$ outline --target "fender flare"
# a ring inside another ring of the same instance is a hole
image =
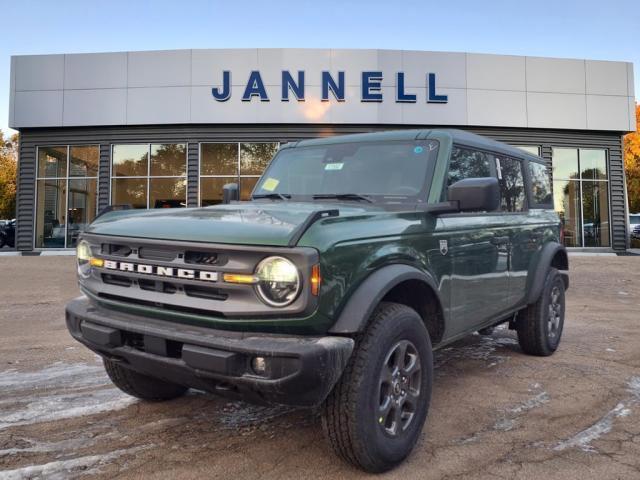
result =
[[[375,309],[386,294],[399,284],[408,280],[418,280],[427,284],[434,292],[441,307],[442,305],[437,284],[432,276],[414,267],[404,264],[396,264],[383,267],[370,274],[359,286],[355,292],[349,299],[339,315],[337,320],[328,333],[335,334],[351,334],[361,332]]]
[[[568,266],[568,258],[566,248],[562,245],[556,242],[547,242],[539,253],[537,260],[532,266],[535,270],[528,273],[528,284],[526,301],[527,305],[535,303],[538,299],[544,287],[545,280],[553,259],[559,251],[564,255]],[[565,289],[568,289],[569,283],[568,270],[560,270],[565,285]]]

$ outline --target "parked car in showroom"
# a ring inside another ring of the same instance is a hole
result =
[[[0,227],[0,248],[2,248],[6,245],[12,248],[16,247],[15,246],[15,233],[16,219],[11,220],[3,221],[4,222]]]

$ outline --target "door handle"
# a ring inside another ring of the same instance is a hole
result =
[[[490,243],[494,245],[503,245],[508,244],[510,240],[510,236],[495,236],[491,238]]]

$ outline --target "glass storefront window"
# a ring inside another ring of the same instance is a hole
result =
[[[204,207],[218,204],[222,202],[223,196],[223,191],[222,191],[224,184],[229,183],[234,180],[224,177],[204,177],[200,179],[200,205]]]
[[[67,146],[58,146],[56,147],[42,147],[38,148],[38,178],[63,178],[67,176]]]
[[[584,226],[584,247],[601,247],[610,245],[609,234],[608,195],[608,182],[582,182],[582,202]]]
[[[131,205],[132,208],[139,209],[147,208],[147,178],[112,178],[111,187],[111,203],[115,205]]]
[[[36,181],[36,233],[35,244],[36,248],[71,248],[76,245],[78,236],[95,217],[97,212],[97,178],[99,158],[99,146],[38,146],[38,177]]]
[[[146,144],[142,145],[113,145],[112,154],[112,176],[144,176],[148,175],[148,164],[149,146]]]
[[[260,177],[242,177],[240,181],[240,200],[245,201],[249,200],[252,192],[256,184]]]
[[[68,191],[68,215],[67,238],[67,247],[75,247],[77,244],[78,236],[95,217],[95,213],[97,209],[97,179],[93,178],[88,178],[78,179],[74,178],[69,180]]]
[[[256,175],[260,176],[267,166],[268,164],[275,154],[278,148],[278,144],[272,143],[243,143],[240,147],[240,173],[242,176],[247,175]]]
[[[234,176],[238,175],[238,143],[205,143],[201,145],[200,175],[230,175]]]
[[[556,180],[553,183],[554,207],[560,218],[563,225],[564,233],[564,244],[568,247],[578,247],[582,245],[581,211],[580,204],[580,181]]]
[[[99,155],[99,149],[93,146],[70,146],[70,159],[69,176],[74,177],[95,177],[98,175]]]
[[[278,149],[279,143],[202,143],[200,147],[200,206],[214,205],[222,202],[222,187],[228,183],[239,183],[241,200],[249,200],[252,190],[260,176]]]
[[[186,185],[187,147],[186,143],[168,143],[158,144],[112,145],[112,154],[111,204],[119,205],[129,205],[133,208],[139,209],[154,208],[174,208],[186,206]]]
[[[65,248],[66,205],[66,180],[49,180],[43,179],[37,181],[37,225],[36,248]]]
[[[578,157],[578,150],[573,148],[554,148],[553,152],[552,173],[553,179],[575,179],[579,178]]]
[[[160,144],[151,146],[151,161],[150,176],[182,176],[186,175],[186,144]]]
[[[580,157],[581,177],[582,179],[599,180],[607,180],[606,155],[605,150],[585,149],[580,149],[579,153]]]
[[[600,149],[554,148],[553,152],[554,192],[554,204],[563,222],[565,234],[565,245],[575,247],[610,247],[610,234],[607,161],[606,150]]]
[[[151,178],[149,186],[149,208],[171,208],[186,207],[186,179],[182,178]]]

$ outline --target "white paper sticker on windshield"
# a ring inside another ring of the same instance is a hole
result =
[[[344,164],[342,163],[327,163],[325,166],[325,170],[342,170]]]

